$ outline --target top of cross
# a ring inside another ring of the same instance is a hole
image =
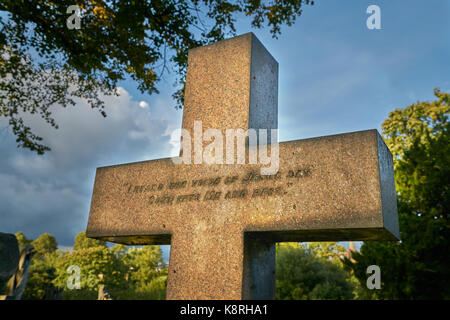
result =
[[[277,103],[278,83],[278,64],[252,32],[243,35],[189,51],[188,66],[185,94],[185,106],[183,115],[182,128],[192,132],[194,121],[202,121],[203,128],[213,128],[221,130],[232,128],[237,129],[278,129]]]

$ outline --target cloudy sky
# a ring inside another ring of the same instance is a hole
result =
[[[278,40],[272,39],[268,30],[253,30],[246,19],[238,20],[238,34],[253,31],[279,63],[279,125],[281,141],[376,128],[380,131],[382,122],[394,108],[404,107],[419,100],[433,100],[433,88],[440,87],[444,92],[450,90],[450,0],[413,1],[400,0],[382,1],[345,1],[317,0],[314,6],[305,8],[303,14],[293,27],[285,27]],[[35,119],[28,120],[36,132],[44,137],[53,150],[42,157],[28,151],[17,149],[14,138],[4,118],[0,120],[0,232],[23,232],[32,239],[45,232],[53,234],[61,246],[72,246],[75,235],[86,228],[96,167],[170,156],[174,150],[171,132],[181,126],[182,111],[175,110],[171,99],[173,79],[170,74],[160,83],[161,94],[152,96],[141,94],[132,80],[120,83],[120,97],[106,97],[107,118],[92,110],[82,101],[67,109],[54,107],[54,115],[60,127],[57,131]],[[366,27],[367,7],[374,4],[381,8],[381,30],[370,30]]]

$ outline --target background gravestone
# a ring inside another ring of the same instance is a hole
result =
[[[20,256],[18,242],[14,234],[0,233],[0,283],[4,283],[9,280],[16,270],[19,262]]]

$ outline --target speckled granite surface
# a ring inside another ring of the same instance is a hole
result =
[[[282,241],[396,240],[399,236],[392,161],[392,156],[375,129],[358,132],[279,143],[279,170],[276,175],[262,176],[259,171],[260,165],[242,164],[238,165],[174,164],[170,158],[99,168],[97,170],[87,231],[88,236],[126,244],[171,244],[167,299],[227,299],[272,298],[274,293],[274,242]],[[190,51],[186,93],[186,105],[183,116],[183,128],[193,131],[193,121],[202,120],[203,128],[215,128],[223,131],[227,128],[277,128],[277,88],[278,64],[251,33],[205,47]],[[254,75],[267,80],[271,84],[262,90]]]

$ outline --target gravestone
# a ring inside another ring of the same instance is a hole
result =
[[[130,245],[149,244],[171,244],[167,292],[167,299],[273,299],[275,291],[275,242],[289,241],[399,240],[392,156],[376,129],[365,131],[280,143],[278,169],[275,175],[261,175],[262,164],[235,164],[205,163],[177,164],[170,158],[97,168],[86,236]],[[202,121],[202,132],[211,127],[223,132],[227,129],[277,129],[278,63],[251,32],[234,38],[191,50],[189,54],[185,100],[182,127],[191,133],[195,131],[196,121]],[[248,146],[247,158],[255,146]]]
[[[14,234],[0,233],[0,282],[7,281],[15,272],[19,263],[20,255],[18,242]]]
[[[0,295],[0,300],[20,300],[25,290],[28,278],[29,268],[30,267],[32,258],[36,252],[32,245],[28,245],[20,252],[20,258],[18,264],[14,273],[6,284],[6,290],[5,295]]]

